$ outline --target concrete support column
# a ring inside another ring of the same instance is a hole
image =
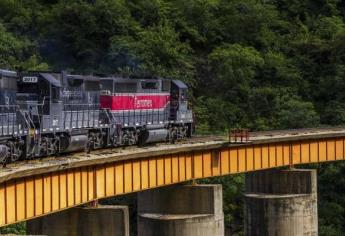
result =
[[[160,235],[171,236],[175,235],[182,236],[224,236],[224,218],[222,206],[222,185],[177,185],[164,188],[159,188],[138,193],[138,236],[149,236]]]
[[[96,207],[80,207],[72,208],[67,210],[42,217],[27,221],[27,234],[33,235],[62,236],[108,235],[111,236],[129,236],[129,215],[127,206],[102,206],[100,205]]]
[[[314,236],[318,235],[317,194],[317,175],[316,170],[308,170],[295,169],[291,170],[272,170],[260,171],[246,174],[245,183],[245,195],[244,222],[245,235],[252,236],[260,235],[274,236],[278,235],[283,236],[307,235]]]

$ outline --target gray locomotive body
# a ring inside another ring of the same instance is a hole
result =
[[[4,163],[15,161],[19,159],[26,159],[82,150],[91,150],[105,147],[140,144],[164,141],[173,141],[191,136],[193,127],[193,120],[192,111],[188,109],[187,92],[187,87],[182,81],[159,78],[131,78],[111,77],[101,78],[92,76],[72,75],[64,73],[49,73],[45,72],[19,73],[3,71],[0,83],[0,162]]]
[[[17,85],[16,81],[17,77],[17,73],[15,72],[4,70],[0,70],[0,162],[15,161],[22,157],[25,141],[25,139],[28,134],[28,126],[25,119],[22,114],[16,103],[16,99]]]
[[[110,136],[115,145],[128,144],[142,144],[163,141],[172,141],[191,136],[193,120],[192,111],[187,108],[187,86],[180,81],[160,78],[133,79],[127,78],[111,77],[101,79],[101,94],[100,98],[101,104],[101,108],[107,111],[111,120],[111,124],[115,124],[121,130],[114,130],[114,132],[122,132],[115,135],[111,134]]]

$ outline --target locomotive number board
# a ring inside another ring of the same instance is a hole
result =
[[[37,83],[38,81],[38,77],[32,76],[24,76],[23,78],[23,82],[26,83]]]

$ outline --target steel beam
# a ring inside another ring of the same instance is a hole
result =
[[[275,141],[260,144],[252,143],[223,147],[207,148],[203,150],[189,151],[166,155],[154,155],[136,159],[114,161],[110,163],[96,164],[90,166],[74,168],[8,180],[0,184],[0,226],[11,224],[62,210],[102,198],[115,196],[202,178],[219,176],[292,165],[344,160],[345,146],[343,137],[333,137],[305,140],[283,141]]]

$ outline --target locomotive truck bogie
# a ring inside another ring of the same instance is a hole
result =
[[[19,139],[11,139],[13,138],[6,140],[6,142],[1,144],[0,145],[0,163],[4,164],[8,162],[14,162],[19,160],[23,158],[24,142],[23,140]]]

